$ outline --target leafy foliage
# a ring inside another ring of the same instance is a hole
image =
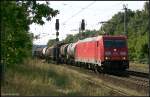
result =
[[[56,39],[50,39],[47,44],[48,47],[54,45],[56,43]]]
[[[24,59],[32,55],[32,37],[33,35],[28,32],[30,24],[35,23],[42,25],[44,24],[44,20],[41,18],[46,18],[47,21],[52,20],[50,19],[58,14],[58,10],[54,10],[48,6],[48,3],[44,4],[40,4],[35,1],[1,1],[1,9],[0,7],[1,15],[1,54],[2,60],[1,58],[1,63],[10,64],[15,64],[23,62]]]
[[[99,33],[99,31],[93,30],[85,30],[84,32],[80,32],[80,33],[74,35],[68,34],[67,36],[63,41],[66,43],[70,43],[78,41],[78,40],[86,38],[91,37],[97,36]]]
[[[136,10],[137,11],[133,11],[129,9],[127,11],[127,29],[128,39],[129,55],[129,59],[133,61],[136,61],[146,63],[148,62],[148,37],[149,25],[149,21],[148,4],[149,6],[148,2],[146,2],[142,11]],[[125,34],[123,29],[124,21],[124,14],[123,12],[119,12],[113,16],[108,22],[112,22],[113,23],[105,24],[103,25],[104,29],[105,32],[109,32],[109,34],[114,35],[116,35]]]

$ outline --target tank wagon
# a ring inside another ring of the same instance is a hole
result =
[[[55,50],[54,46],[50,47],[47,47],[46,51],[45,52],[45,57],[46,61],[50,62],[48,61],[53,60],[55,60]]]
[[[47,48],[45,52],[45,57],[46,61],[50,62],[51,61],[55,61],[56,63],[60,63],[61,61],[61,56],[63,56],[59,54],[61,54],[60,51],[60,47],[65,44],[61,42],[58,43],[52,46]]]
[[[69,44],[65,44],[64,46],[63,44],[60,48],[60,59],[61,63],[67,63],[66,59],[67,61],[67,49]]]
[[[33,55],[35,56],[33,57],[42,58],[43,58],[42,52],[43,48],[41,47],[37,47],[34,51]]]
[[[47,47],[44,47],[42,50],[42,58],[45,58],[45,55]]]
[[[67,60],[68,64],[74,64],[75,62],[75,48],[78,42],[74,43],[70,43],[67,48]]]

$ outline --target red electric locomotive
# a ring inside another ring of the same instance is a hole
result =
[[[126,36],[120,35],[122,36],[117,36],[106,35],[102,36],[94,37],[91,38],[87,38],[83,40],[78,41],[78,44],[76,45],[75,54],[75,62],[79,63],[83,63],[87,65],[88,68],[94,67],[98,68],[98,70],[104,69],[105,70],[127,70],[125,69],[129,68],[128,51],[127,43],[126,39],[127,40]]]

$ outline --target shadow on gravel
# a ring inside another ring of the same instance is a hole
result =
[[[129,77],[129,75],[127,71],[108,71],[104,72],[107,73],[107,74],[116,76],[123,77]]]

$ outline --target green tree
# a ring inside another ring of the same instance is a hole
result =
[[[56,43],[56,39],[50,39],[47,44],[48,48],[49,47],[55,44]]]
[[[93,30],[87,30],[89,29],[86,30],[83,32],[78,33],[74,35],[71,34],[67,35],[67,36],[63,41],[66,43],[70,43],[77,42],[79,40],[84,39],[89,37],[93,37],[99,35],[99,31]],[[82,37],[81,38],[81,36],[82,36]]]
[[[50,21],[52,17],[56,16],[58,14],[58,10],[54,10],[48,6],[48,2],[45,3],[47,4],[40,4],[36,1],[2,1],[0,2],[1,6],[0,8],[1,14],[1,58],[1,63],[10,64],[15,64],[23,62],[23,58],[24,59],[30,56],[32,51],[32,34],[29,33],[29,25],[33,23],[36,23],[42,25],[44,24],[44,20],[41,18],[46,18],[47,21]]]
[[[68,36],[67,34],[66,40],[65,38],[64,42],[68,43],[72,43],[75,42],[75,37],[73,35],[69,34]]]

